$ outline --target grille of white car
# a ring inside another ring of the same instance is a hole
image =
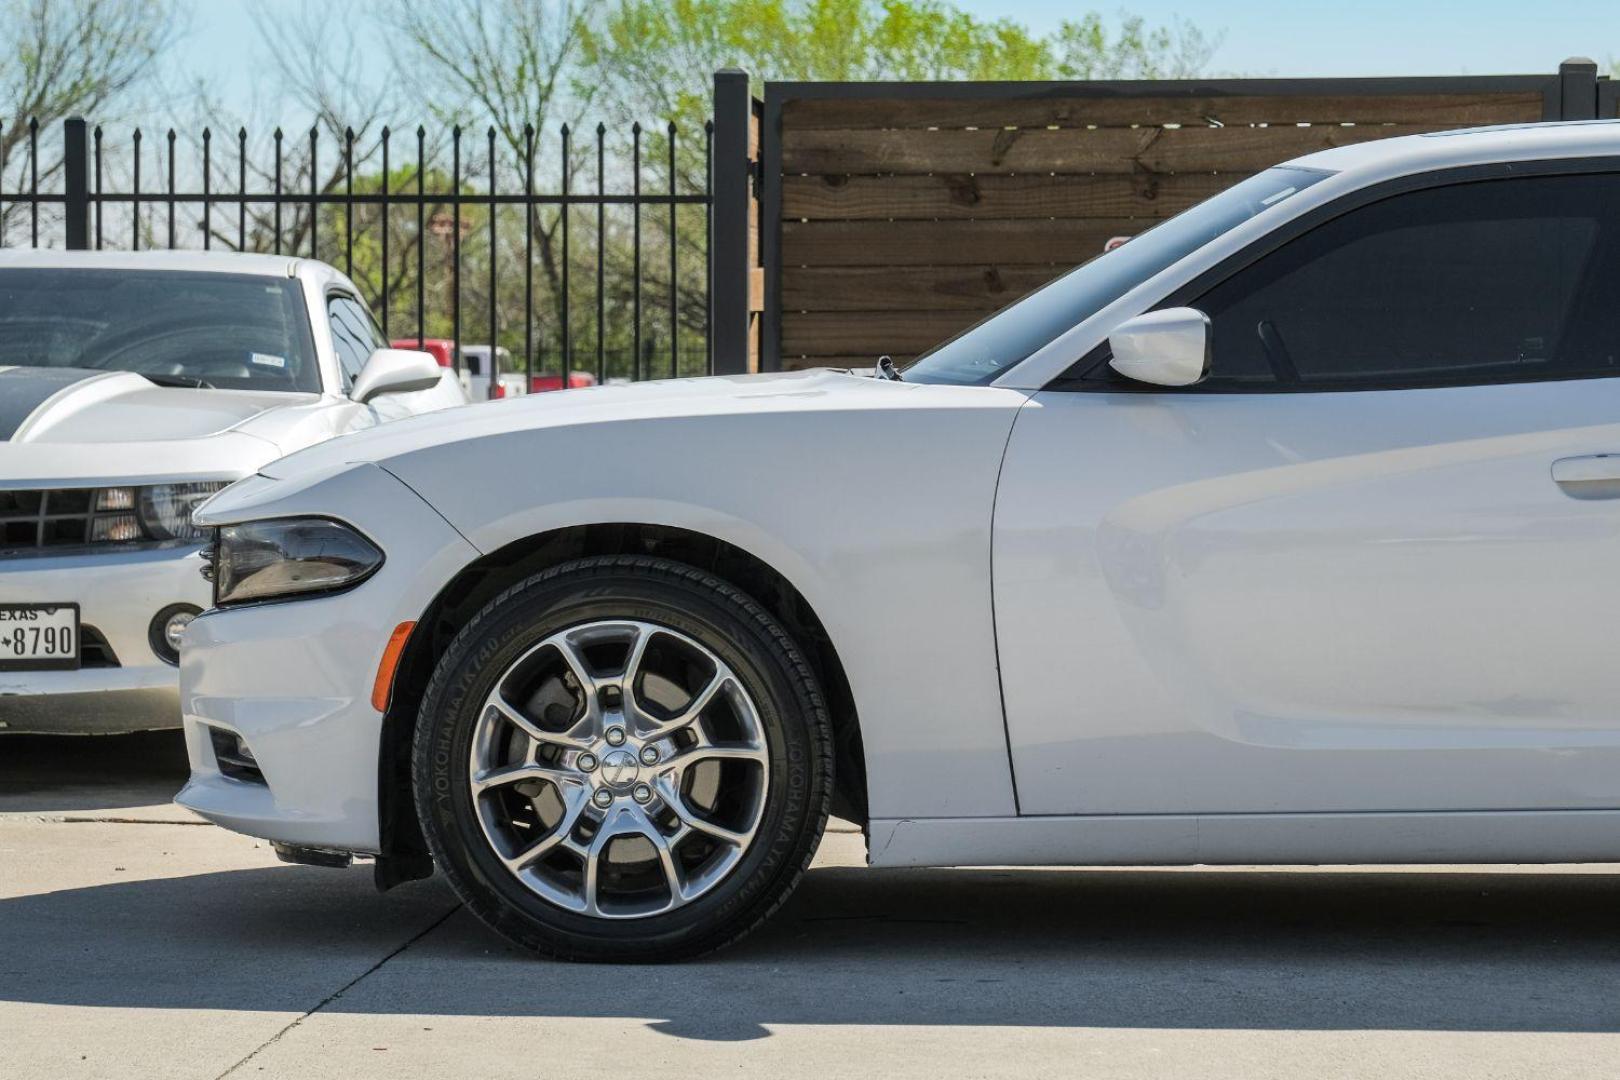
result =
[[[135,540],[142,539],[133,506],[96,509],[103,501],[100,488],[62,488],[27,490],[0,490],[0,552]],[[97,518],[102,520],[102,529],[96,530]]]

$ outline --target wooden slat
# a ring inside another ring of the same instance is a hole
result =
[[[1142,173],[1132,176],[1011,176],[951,174],[932,176],[858,177],[787,176],[782,179],[783,217],[792,220],[880,220],[1063,218],[1159,218],[1171,216],[1215,194],[1243,178],[1243,174],[1192,173],[1169,175]]]
[[[1349,95],[1294,94],[1225,96],[1204,94],[1168,97],[1035,97],[1011,99],[870,99],[788,100],[783,107],[783,130],[884,128],[1063,127],[1222,123],[1228,125],[1314,123],[1374,123],[1468,125],[1542,120],[1543,95],[1535,91],[1510,93]]]
[[[874,358],[882,354],[915,354],[929,348],[982,318],[986,312],[962,311],[910,311],[848,313],[805,313],[783,318],[782,350],[783,356],[863,356]]]
[[[1313,151],[1432,129],[1395,125],[1347,127],[1332,126],[1249,128],[1121,128],[1055,131],[1040,129],[965,131],[783,130],[783,172],[794,174],[1080,173],[1187,172],[1253,172]]]
[[[748,272],[748,303],[750,312],[762,311],[764,306],[764,269],[760,267],[751,267]]]
[[[1076,219],[1048,221],[784,222],[782,226],[782,259],[784,276],[799,266],[959,266],[1044,263],[1062,267],[1077,265],[1099,255],[1109,237],[1139,233],[1149,223],[1142,220]]]
[[[784,272],[782,284],[783,309],[788,312],[926,309],[984,311],[1003,306],[1063,273],[1065,269],[1049,265],[1003,265],[997,266],[920,267],[897,272],[892,268],[791,268]]]

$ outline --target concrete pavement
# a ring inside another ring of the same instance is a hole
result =
[[[1620,875],[1611,867],[1282,871],[1183,870],[865,871],[858,833],[833,832],[798,895],[768,928],[735,948],[697,963],[659,967],[597,967],[537,962],[508,948],[464,913],[438,879],[376,895],[367,868],[335,871],[279,865],[267,847],[191,820],[162,801],[184,778],[175,739],[146,736],[92,741],[0,738],[0,1077],[614,1076],[763,1075],[823,1079],[842,1076],[1607,1077],[1620,1069]]]

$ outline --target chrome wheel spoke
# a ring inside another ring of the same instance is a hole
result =
[[[535,744],[547,744],[572,749],[581,749],[589,745],[590,739],[588,733],[582,729],[587,728],[588,716],[565,732],[551,732],[539,727],[536,723],[505,699],[504,695],[498,687],[487,703],[487,708],[493,708],[501,717],[519,730]]]
[[[612,834],[604,830],[595,837],[589,847],[585,849],[582,894],[584,913],[594,915],[600,913],[599,898],[601,856]]]
[[[670,897],[671,906],[685,902],[689,899],[687,886],[674,854],[675,845],[684,834],[684,831],[672,838],[665,835],[649,822],[647,835],[654,847],[662,867]]]
[[[765,764],[768,759],[768,752],[762,747],[739,744],[716,744],[704,741],[677,754],[665,762],[680,771],[705,761],[747,761]]]
[[[695,812],[686,802],[680,791],[666,778],[659,779],[658,794],[662,800],[678,818],[685,829],[699,832],[737,847],[744,847],[753,836],[753,829],[741,832],[723,827],[704,818]]]
[[[638,733],[643,739],[650,740],[662,739],[693,724],[713,701],[716,695],[734,679],[729,670],[723,667],[718,667],[706,686],[693,696],[677,716],[661,720],[649,716],[650,726],[642,728]]]
[[[586,709],[587,713],[594,709],[596,699],[601,687],[568,634],[564,633],[553,636],[545,642],[558,653],[579,685],[580,691],[586,700]]]
[[[505,861],[508,868],[516,872],[526,869],[559,846],[569,842],[573,831],[589,801],[587,792],[581,787],[571,788],[571,794],[564,796],[565,810],[563,816],[548,834]]]
[[[583,781],[579,775],[567,770],[525,763],[494,768],[475,774],[470,778],[474,793],[482,793],[496,787],[508,785],[526,780],[539,780],[548,782],[558,787],[582,785]]]
[[[639,709],[634,700],[634,689],[636,678],[644,661],[648,647],[656,632],[651,626],[637,626],[637,636],[631,644],[619,682],[626,706]]]

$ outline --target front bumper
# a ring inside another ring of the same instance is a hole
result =
[[[206,508],[211,523],[311,514],[338,516],[370,537],[384,551],[385,563],[361,585],[338,594],[209,610],[188,627],[181,669],[181,702],[192,775],[175,801],[218,824],[243,833],[296,846],[365,853],[379,851],[378,778],[382,716],[370,703],[373,681],[390,634],[399,623],[417,620],[445,582],[480,554],[412,491],[376,466],[363,465],[309,487],[261,479],[244,482],[244,499]],[[213,746],[216,732],[241,739],[252,753],[258,777],[221,764]]]
[[[86,650],[86,666],[70,671],[0,671],[0,732],[98,734],[179,727],[178,669],[160,659],[151,646],[150,627],[159,610],[180,602],[206,608],[211,598],[208,584],[201,578],[195,544],[154,549],[14,556],[0,564],[0,603],[79,603],[85,639],[93,631],[106,650]]]

